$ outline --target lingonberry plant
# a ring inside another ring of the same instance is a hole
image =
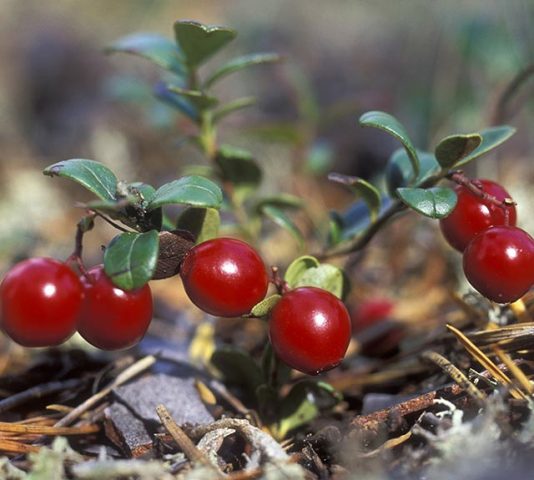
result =
[[[218,316],[247,316],[265,319],[270,338],[260,364],[247,352],[225,346],[216,350],[210,361],[227,379],[238,377],[251,389],[263,418],[279,436],[314,417],[321,405],[332,406],[340,398],[326,383],[305,380],[294,384],[282,396],[281,389],[289,379],[289,367],[314,375],[339,365],[345,355],[351,335],[351,321],[343,302],[349,286],[342,269],[323,261],[360,252],[389,221],[408,209],[441,221],[442,231],[453,247],[463,252],[466,277],[479,292],[498,303],[518,300],[533,284],[533,238],[515,226],[517,214],[507,191],[489,180],[469,180],[459,169],[499,146],[515,132],[511,126],[495,126],[476,133],[451,135],[439,141],[433,153],[416,149],[403,125],[389,113],[371,110],[359,118],[360,126],[381,129],[403,145],[391,155],[384,173],[385,191],[363,179],[331,172],[328,178],[355,193],[355,201],[344,210],[323,214],[328,233],[312,235],[324,238],[323,245],[307,245],[291,213],[303,208],[305,201],[286,192],[264,197],[259,193],[263,172],[251,152],[219,142],[218,124],[229,115],[253,104],[249,96],[224,103],[215,96],[213,87],[224,77],[251,66],[280,61],[279,55],[268,53],[245,55],[209,71],[203,65],[237,35],[232,29],[180,20],[174,24],[175,42],[157,35],[135,34],[117,41],[108,51],[137,54],[165,69],[165,79],[153,87],[156,98],[172,106],[194,126],[194,134],[185,138],[205,156],[204,175],[189,174],[156,188],[140,181],[121,181],[101,162],[74,158],[47,167],[43,173],[73,180],[98,197],[83,206],[87,212],[77,226],[74,254],[69,259],[80,271],[82,281],[68,266],[52,260],[30,260],[9,272],[2,285],[2,324],[5,332],[24,346],[41,346],[61,343],[77,328],[90,343],[104,349],[129,348],[141,339],[150,322],[152,301],[148,282],[180,274],[191,301],[207,313]],[[270,277],[275,292],[267,296],[269,277],[260,254],[266,219],[288,230],[298,241],[301,249],[318,249],[315,256],[305,255],[292,260],[282,279],[276,266]],[[108,222],[121,232],[105,247],[103,266],[86,271],[82,259],[83,236],[94,227],[96,218]],[[219,235],[220,209],[225,209],[225,231],[248,242]],[[180,213],[173,218],[165,207],[178,204]],[[59,284],[55,270],[64,273],[66,286]],[[440,184],[446,179],[457,183],[456,189]],[[43,272],[29,282],[37,265]]]

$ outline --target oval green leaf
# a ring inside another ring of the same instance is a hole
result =
[[[104,268],[107,275],[115,285],[124,290],[130,290],[142,287],[151,279],[156,267],[159,249],[158,231],[152,230],[144,233],[135,233],[131,232],[119,234],[113,239],[105,250],[104,259]]]
[[[284,279],[287,283],[290,288],[295,288],[296,285],[300,277],[309,269],[318,267],[320,263],[315,257],[306,255],[307,256],[302,256],[294,260],[288,267],[285,274]]]
[[[413,171],[411,178],[414,180],[419,176],[419,161],[416,150],[407,132],[404,127],[396,118],[389,114],[381,111],[371,111],[364,114],[360,117],[359,122],[362,126],[378,128],[388,133],[401,142],[407,153],[410,160]]]
[[[113,172],[107,167],[99,162],[83,159],[71,159],[53,164],[44,169],[43,173],[51,177],[58,176],[70,179],[80,184],[100,198],[100,199],[113,201],[116,197],[117,179]]]
[[[186,176],[164,185],[158,189],[148,207],[149,211],[162,206],[170,204],[184,204],[197,207],[205,207],[218,208],[221,206],[223,197],[220,187],[210,180],[200,176]]]
[[[506,126],[501,126],[493,127],[480,131],[479,133],[482,138],[482,141],[478,147],[472,152],[457,163],[456,163],[455,167],[460,167],[470,162],[496,148],[507,140],[517,131],[514,127]]]
[[[366,203],[369,209],[372,223],[376,220],[381,206],[381,195],[378,189],[373,185],[365,180],[358,177],[350,176],[333,172],[328,175],[328,179],[349,187],[357,196],[362,198]]]
[[[282,58],[280,55],[273,53],[257,53],[241,56],[233,59],[216,70],[207,78],[204,84],[204,88],[210,88],[215,83],[226,76],[233,73],[252,66],[269,63],[279,62]]]
[[[303,201],[297,196],[285,193],[279,193],[281,194],[261,198],[255,203],[254,210],[259,212],[264,206],[273,206],[282,209],[292,210],[302,208],[303,206]]]
[[[462,159],[473,152],[481,143],[482,139],[481,135],[474,133],[476,134],[453,135],[446,137],[440,141],[435,150],[435,155],[437,160],[443,169],[447,169],[451,168],[455,165]]]
[[[385,175],[387,190],[391,196],[396,197],[396,189],[402,187],[406,187],[413,178],[413,171],[411,162],[404,148],[399,148],[391,155],[386,166]],[[434,155],[431,153],[417,150],[420,166],[419,175],[415,181],[415,185],[419,185],[432,176],[440,172],[441,168]]]
[[[431,218],[438,219],[443,218],[450,214],[456,205],[457,201],[457,196],[455,191],[449,188],[443,187],[428,188],[430,189],[414,188],[400,188],[396,190],[399,196],[404,203],[411,208],[421,214]]]
[[[226,346],[218,349],[214,352],[211,358],[211,363],[222,375],[227,382],[246,387],[249,391],[254,393],[256,389],[263,383],[263,377],[261,369],[254,359],[245,351],[235,347]]]
[[[107,53],[121,52],[137,55],[145,58],[162,67],[167,70],[179,75],[183,75],[186,70],[183,61],[182,53],[175,43],[164,37],[156,34],[148,33],[137,33],[120,38],[105,49]]]
[[[180,230],[184,230],[190,232],[195,239],[195,243],[201,243],[204,241],[217,237],[220,225],[220,216],[218,210],[211,208],[188,207],[179,216],[175,227]]]
[[[197,90],[191,90],[183,88],[179,86],[170,84],[171,85],[167,85],[167,89],[171,92],[175,94],[183,97],[191,104],[197,109],[201,111],[214,107],[218,104],[218,100],[214,97],[206,95],[204,92]]]
[[[196,67],[205,61],[228,43],[234,39],[236,35],[236,31],[220,26],[206,25],[192,21],[176,21],[174,27],[176,40],[184,55],[187,65],[191,67]]]
[[[255,97],[242,97],[222,105],[213,112],[212,119],[213,123],[217,123],[223,119],[227,116],[235,112],[246,108],[256,104],[257,101]]]
[[[305,286],[314,286],[328,291],[342,300],[345,289],[345,278],[342,271],[338,267],[328,264],[322,264],[317,267],[310,268],[303,272],[295,283],[294,288]]]
[[[252,154],[245,150],[226,145],[222,145],[218,150],[215,158],[215,162],[219,169],[219,174],[223,181],[230,182],[233,186],[237,201],[240,202],[244,200],[246,196],[257,188],[261,182],[262,176],[262,171],[253,158]]]
[[[255,317],[264,317],[268,315],[281,298],[281,295],[277,294],[273,294],[263,300],[254,306],[251,311],[251,315]]]
[[[302,246],[304,240],[302,234],[290,218],[286,214],[284,211],[279,208],[272,205],[263,205],[260,210],[261,214],[273,221],[274,223],[288,231],[295,239],[298,242],[299,246]]]

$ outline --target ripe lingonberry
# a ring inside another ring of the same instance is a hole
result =
[[[269,279],[263,261],[256,251],[248,244],[240,240],[229,238],[216,238],[194,246],[186,255],[180,268],[180,273],[186,293],[192,302],[203,311],[216,316],[227,317],[234,317],[249,313],[253,306],[263,299],[267,291]]]
[[[23,346],[30,347],[43,347],[57,345],[65,341],[74,333],[83,298],[83,288],[77,276],[66,264],[51,258],[33,258],[21,262],[14,266],[6,275],[0,287],[1,309],[1,325],[4,332],[13,340]]]
[[[466,277],[473,287],[490,300],[500,303],[512,302],[522,297],[534,283],[534,239],[526,232],[516,227],[506,226],[498,226],[489,228],[475,237],[464,251],[463,260],[463,267]]]
[[[335,367],[342,361],[348,347],[351,336],[351,322],[349,314],[345,306],[336,296],[325,290],[314,287],[299,287],[284,294],[271,312],[269,324],[269,334],[273,349],[279,358],[291,367],[308,374],[314,375]]]
[[[83,338],[95,347],[105,350],[112,350],[125,349],[133,346],[141,340],[147,330],[152,318],[152,297],[150,288],[148,284],[136,290],[125,291],[115,286],[105,273],[103,267],[99,265],[89,270],[86,276],[81,277],[85,290],[85,298],[78,324],[78,331]]]
[[[456,206],[450,215],[440,220],[441,231],[450,245],[458,251],[463,252],[471,240],[479,233],[492,226],[507,225],[516,226],[516,210],[514,205],[506,206],[508,213],[508,223],[506,222],[505,209],[479,197],[464,186],[459,185],[455,188],[458,198]],[[490,180],[483,179],[474,181],[486,193],[501,201],[511,197],[507,191],[499,184]]]

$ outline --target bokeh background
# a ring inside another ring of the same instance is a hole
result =
[[[88,198],[77,186],[58,179],[50,180],[39,173],[46,165],[75,156],[103,161],[126,180],[142,179],[157,185],[180,175],[187,166],[203,161],[179,141],[189,128],[187,122],[152,97],[150,88],[163,72],[143,59],[126,55],[105,55],[104,48],[120,37],[135,32],[155,32],[172,37],[172,23],[179,18],[234,27],[240,33],[232,45],[208,63],[207,70],[240,53],[275,51],[285,56],[283,64],[257,67],[223,80],[217,88],[222,99],[256,94],[259,103],[222,124],[221,139],[254,151],[266,171],[266,190],[310,195],[310,204],[328,209],[348,202],[339,188],[326,186],[325,173],[332,170],[380,181],[380,172],[397,143],[382,133],[358,127],[357,117],[367,109],[387,110],[403,121],[419,149],[431,149],[444,135],[473,131],[497,123],[509,123],[519,130],[512,140],[472,168],[471,174],[502,180],[519,204],[521,226],[534,231],[531,211],[534,174],[532,159],[533,82],[531,77],[502,104],[503,94],[513,80],[532,64],[534,56],[533,0],[402,1],[234,0],[108,0],[75,1],[1,0],[0,9],[0,273],[15,261],[30,255],[44,254],[65,257],[71,252],[75,222],[81,214],[73,205]],[[114,234],[103,225],[88,237],[88,264],[101,261],[100,245]],[[298,183],[298,174],[313,176],[317,191]]]

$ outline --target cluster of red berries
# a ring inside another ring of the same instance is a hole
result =
[[[515,226],[517,217],[514,204],[506,201],[511,197],[501,185],[489,180],[476,180],[471,183],[485,195],[480,195],[463,185],[459,185],[455,188],[458,198],[457,205],[451,214],[440,221],[440,227],[445,238],[452,247],[463,253],[463,267],[466,277],[473,287],[490,300],[500,303],[507,303],[519,300],[534,284],[534,239],[525,231]],[[497,202],[504,202],[500,206]]]
[[[96,266],[80,277],[66,264],[51,258],[31,258],[17,264],[8,272],[0,286],[1,312],[0,316],[1,328],[11,339],[25,347],[43,347],[59,345],[68,339],[76,330],[90,343],[99,349],[110,350],[124,349],[134,345],[144,336],[152,318],[152,295],[148,285],[134,291],[125,291],[117,288],[105,274],[102,266]]]
[[[314,287],[301,287],[282,293],[282,297],[270,312],[269,327],[269,335],[273,349],[279,358],[290,366],[307,374],[316,374],[337,366],[345,355],[351,336],[351,321],[345,305],[335,296],[326,290]],[[246,314],[266,296],[269,279],[264,263],[256,251],[248,244],[239,240],[228,238],[218,238],[201,243],[194,247],[187,253],[181,266],[180,272],[185,290],[192,302],[202,310],[213,315],[224,317],[233,317]]]

